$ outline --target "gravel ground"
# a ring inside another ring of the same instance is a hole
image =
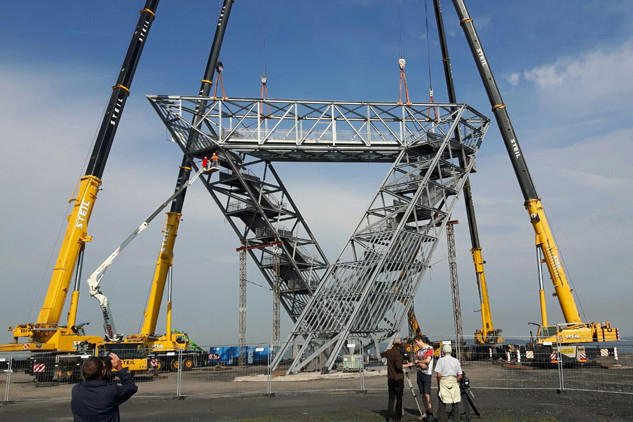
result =
[[[188,398],[183,400],[160,398],[134,397],[120,408],[122,421],[245,421],[259,422],[278,421],[284,422],[305,421],[341,421],[360,422],[383,421],[387,398],[383,392],[356,393],[315,393],[300,394],[278,394],[272,397],[262,395],[218,398]],[[475,416],[472,421],[519,421],[542,422],[569,421],[633,421],[633,397],[629,395],[582,392],[568,392],[561,394],[546,390],[475,390],[475,402],[482,416],[479,420]],[[0,406],[0,421],[72,421],[68,399],[63,400],[19,402]],[[405,422],[418,420],[418,411],[412,396],[407,394],[405,398]]]
[[[122,421],[249,421],[258,422],[279,421],[283,422],[298,421],[383,421],[387,402],[385,371],[367,371],[364,379],[365,393],[354,392],[361,387],[359,373],[335,373],[324,376],[306,373],[287,377],[274,377],[269,385],[262,368],[201,368],[182,373],[182,393],[187,399],[175,400],[177,373],[164,374],[150,382],[138,382],[139,393],[121,407]],[[474,401],[482,416],[472,421],[518,421],[541,422],[566,421],[633,421],[633,368],[615,371],[598,368],[587,368],[565,371],[566,388],[575,390],[557,393],[558,375],[557,370],[518,370],[482,362],[475,362],[463,365],[473,385]],[[72,384],[33,384],[27,375],[16,373],[11,380],[10,399],[16,402],[0,406],[0,421],[71,421],[69,401]],[[407,385],[404,398],[405,422],[418,420],[419,413],[412,394]],[[432,389],[434,407],[437,408],[436,390]],[[265,395],[269,388],[274,392],[274,396]],[[598,390],[611,392],[581,391],[577,390]]]

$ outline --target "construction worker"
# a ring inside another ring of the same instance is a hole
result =
[[[213,167],[218,167],[218,157],[216,153],[214,152],[212,156]]]
[[[208,170],[209,162],[208,156],[207,158],[206,155],[203,159],[202,164],[202,166],[204,170]]]

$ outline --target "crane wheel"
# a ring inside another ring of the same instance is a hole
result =
[[[54,379],[58,382],[66,382],[70,381],[73,371],[72,369],[61,368],[57,368],[55,371],[55,377]]]
[[[190,371],[192,368],[193,370],[194,364],[192,358],[188,357],[183,360],[183,370],[186,371]]]
[[[178,359],[172,359],[170,365],[171,370],[174,371],[178,371],[179,367],[179,363]]]
[[[163,370],[164,366],[164,361],[161,359],[156,359],[156,364],[155,369],[157,372]]]

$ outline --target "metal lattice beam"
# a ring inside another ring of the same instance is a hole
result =
[[[192,156],[200,158],[220,148],[270,161],[380,162],[393,163],[403,149],[413,146],[432,132],[440,138],[445,136],[456,116],[460,116],[465,146],[478,140],[472,136],[487,118],[476,111],[462,104],[427,103],[400,105],[393,103],[255,99],[218,99],[180,96],[165,96],[149,95],[148,99],[170,131],[174,140]],[[202,125],[194,130],[196,136],[188,137],[192,129],[190,116],[196,112],[196,105],[200,110]]]

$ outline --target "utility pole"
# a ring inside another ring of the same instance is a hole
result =
[[[448,259],[450,272],[451,282],[452,301],[454,320],[454,324],[456,339],[456,358],[461,360],[461,347],[463,339],[463,331],[461,313],[460,297],[457,268],[456,252],[454,234],[454,225],[459,223],[458,220],[448,221],[446,227],[446,231],[448,247]]]

